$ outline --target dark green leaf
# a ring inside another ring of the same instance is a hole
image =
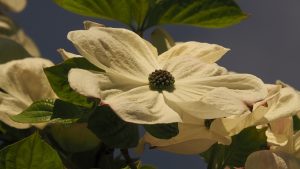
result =
[[[4,37],[0,37],[0,63],[5,63],[12,60],[21,59],[28,57],[31,57],[31,55],[18,43],[13,40]]]
[[[73,59],[69,59],[62,63],[58,65],[52,67],[46,68],[44,70],[52,88],[57,95],[58,95],[61,100],[65,101],[82,106],[87,107],[92,107],[94,103],[94,100],[93,100],[81,95],[72,89],[69,84],[68,79],[68,74],[71,68],[78,68],[97,71],[103,71],[89,62],[84,58],[71,58]]]
[[[169,139],[176,136],[179,132],[178,127],[178,123],[172,123],[168,124],[159,124],[147,125],[143,125],[147,132],[148,132],[153,136],[157,138],[164,139]]]
[[[175,43],[171,36],[168,32],[161,28],[156,28],[151,34],[151,43],[157,48],[158,52],[158,54],[160,54],[166,51],[175,45]]]
[[[298,116],[296,115],[294,115],[293,118],[293,127],[295,131],[296,131],[300,130],[300,120]]]
[[[8,145],[16,142],[32,134],[32,133],[31,129],[17,129],[13,127],[11,127],[0,121],[0,149],[1,149]]]
[[[163,24],[186,24],[210,28],[219,28],[229,26],[237,23],[246,18],[245,14],[241,10],[234,0],[188,0],[88,0],[55,0],[56,3],[63,8],[70,11],[81,15],[95,17],[103,19],[116,20],[121,22],[131,27],[136,32],[140,33],[152,26]]]
[[[130,123],[126,122],[119,118],[111,108],[107,105],[103,105],[96,108],[95,112],[90,116],[88,123],[88,128],[93,131],[95,135],[97,135],[99,139],[107,145],[111,147],[118,148],[126,148],[135,147],[138,143],[139,137],[138,130],[138,126],[135,124]]]
[[[47,100],[43,100],[37,101],[33,103],[26,109],[21,113],[17,115],[11,116],[9,117],[13,120],[20,123],[38,123],[49,122],[51,119],[52,114],[53,110],[54,100],[52,99],[45,99]]]
[[[85,119],[86,119],[89,117],[90,113],[92,110],[85,107],[84,107],[67,102],[63,101],[64,100],[57,99],[54,104],[53,113],[51,119],[60,119],[65,120],[76,121],[80,119],[82,119],[86,121]]]
[[[234,0],[182,0],[178,0],[175,2],[173,1],[172,5],[165,11],[163,11],[163,14],[160,19],[159,24],[185,24],[204,27],[209,28],[220,28],[229,26],[238,23],[246,18],[246,16],[241,10]],[[161,5],[166,5],[166,3]],[[154,17],[156,15],[151,15]],[[165,9],[160,9],[163,10]]]
[[[76,152],[81,152],[90,150],[96,147],[100,144],[100,140],[87,128],[87,124],[85,123],[74,123],[72,124],[54,124],[50,126],[49,127],[49,131],[52,135],[53,138],[59,145],[64,151],[73,153]]]
[[[0,168],[3,169],[65,169],[56,151],[51,148],[47,143],[43,141],[37,133],[5,148],[0,151]]]
[[[209,150],[201,154],[209,164],[213,163],[219,165],[219,167],[224,168],[225,166],[236,167],[243,167],[248,156],[252,153],[256,151],[265,149],[267,145],[267,143],[265,133],[266,129],[256,129],[256,127],[250,127],[245,129],[237,135],[233,136],[232,138],[232,142],[231,144],[227,146],[218,144],[213,145]]]

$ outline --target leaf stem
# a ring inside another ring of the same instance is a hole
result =
[[[121,152],[126,161],[127,165],[132,169],[137,169],[137,168],[131,158],[129,154],[128,149],[120,149]]]

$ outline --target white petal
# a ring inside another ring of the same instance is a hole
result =
[[[299,112],[299,96],[296,91],[291,88],[286,86],[287,87],[282,88],[282,86],[274,85],[272,86],[268,85],[267,88],[269,89],[268,93],[268,97],[261,101],[254,104],[252,113],[246,114],[242,116],[235,116],[228,118],[217,119],[212,123],[211,128],[214,132],[218,132],[219,134],[223,133],[225,135],[234,135],[238,133],[243,129],[247,127],[252,126],[269,123],[274,120],[290,116]]]
[[[93,27],[105,27],[105,25],[98,23],[90,21],[84,21],[83,24],[84,24],[84,28],[87,30]]]
[[[213,119],[223,117],[227,117],[233,115],[241,114],[245,113],[249,111],[247,106],[239,99],[232,94],[229,89],[219,87],[212,90],[203,94],[199,94],[199,98],[197,100],[189,101],[183,101],[185,100],[180,101],[182,96],[185,94],[188,96],[186,92],[181,89],[176,89],[171,93],[167,92],[163,92],[167,102],[174,110],[178,109],[177,112],[181,111],[181,116],[184,116],[186,113],[200,119]]]
[[[253,153],[249,155],[245,164],[245,169],[289,169],[287,164],[284,160],[283,158],[272,152],[267,150],[262,150],[264,151],[258,151]],[[291,167],[290,169],[292,169]]]
[[[217,65],[218,64],[209,64],[202,61],[196,58],[190,57],[191,58],[188,57],[184,58],[176,58],[169,60],[161,67],[165,70],[169,71],[174,77],[176,82],[184,82],[189,81],[192,79],[197,79],[206,77],[217,76],[223,75],[228,73],[226,69]]]
[[[204,126],[203,121],[200,121],[199,124],[190,124],[180,123],[178,124],[179,130],[179,134],[176,136],[170,139],[159,139],[154,137],[148,133],[146,133],[144,137],[144,141],[154,147],[161,150],[172,152],[183,154],[197,154],[202,152],[208,149],[212,145],[217,142],[221,142],[224,144],[230,144],[231,142],[230,138],[222,137],[218,136],[211,132]]]
[[[26,58],[28,59],[17,60],[8,62],[0,65],[0,87],[9,94],[18,99],[28,106],[34,101],[49,98],[55,98],[55,95],[51,88],[49,83],[44,73],[43,68],[54,65],[49,60],[37,58]]]
[[[300,159],[300,131],[297,131],[294,135],[293,137],[294,151],[295,156]]]
[[[59,53],[62,57],[64,60],[71,59],[72,58],[81,57],[83,56],[78,55],[68,52],[63,49],[58,49],[57,52],[59,52]]]
[[[27,36],[23,30],[21,28],[17,33],[12,36],[9,37],[14,40],[23,46],[30,55],[34,57],[40,57],[41,55],[37,46],[31,38]]]
[[[9,115],[14,115],[18,114],[24,110],[26,107],[27,109],[27,105],[26,105],[17,99],[7,94],[0,92],[0,120],[6,124],[12,127],[23,129],[25,128],[29,128],[30,126],[30,124],[17,123],[9,118]]]
[[[4,5],[10,9],[11,10],[15,12],[21,12],[25,7],[27,3],[27,0],[0,0],[0,3]]]
[[[101,27],[92,27],[88,30],[84,30],[72,31],[68,33],[68,39],[73,43],[80,53],[80,54],[86,58],[92,63],[101,68],[105,70],[111,69],[116,72],[128,78],[143,81],[147,81],[149,74],[159,67],[157,61],[157,56],[152,47],[150,48],[148,43],[146,42],[136,34],[128,30],[124,29],[111,28]]]
[[[141,124],[146,124],[167,123],[180,122],[182,121],[177,112],[171,109],[165,102],[162,94],[156,91],[149,90],[149,86],[143,86],[141,87],[135,88],[126,92],[120,93],[122,94],[117,94],[104,100],[105,103],[109,104],[112,108],[124,121]]]
[[[86,70],[80,69],[71,69],[69,72],[68,78],[70,86],[76,91],[81,94],[85,96],[93,97],[98,98],[105,99],[116,93],[123,92],[134,88],[140,86],[146,85],[146,84],[135,81],[131,79],[127,79],[123,76],[116,73],[109,72],[103,73],[105,72],[91,72]]]
[[[288,142],[289,138],[293,136],[293,122],[291,117],[285,117],[287,118],[283,118],[277,119],[269,123],[269,127],[271,127],[266,131],[267,141],[267,142],[273,145],[282,146],[286,145]]]
[[[288,86],[283,86],[277,94],[273,97],[267,101],[269,108],[269,109],[265,116],[264,115],[265,119],[260,122],[263,123],[268,122],[281,118],[286,117],[297,114],[299,111],[300,113],[300,97],[297,91],[296,91],[292,88]]]
[[[196,42],[185,42],[187,43],[183,43],[177,44],[173,47],[164,53],[159,56],[159,62],[162,63],[168,62],[170,60],[176,58],[189,58],[194,57],[203,61],[207,63],[213,63],[220,59],[229,49],[223,47],[215,44],[202,43]]]

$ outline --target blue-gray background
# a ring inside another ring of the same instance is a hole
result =
[[[251,73],[260,77],[266,82],[271,83],[279,79],[299,89],[300,89],[299,73],[300,69],[299,65],[300,57],[300,0],[242,0],[238,2],[243,10],[250,14],[250,18],[243,22],[230,28],[220,29],[204,29],[195,27],[179,26],[163,26],[169,31],[176,41],[190,41],[190,40],[220,44],[232,50],[218,63],[233,71]],[[64,48],[71,51],[75,51],[70,42],[66,39],[66,35],[69,30],[82,29],[82,22],[85,20],[91,20],[100,22],[108,26],[119,27],[122,25],[111,22],[83,17],[68,12],[58,7],[50,0],[30,0],[27,7],[21,14],[13,15],[15,19],[37,43],[43,55],[57,63],[61,61],[60,57],[55,50],[59,48]],[[166,153],[151,150],[146,152],[142,159],[145,163],[154,164],[160,169],[196,169],[205,168],[205,164],[199,160],[199,156],[185,156]]]

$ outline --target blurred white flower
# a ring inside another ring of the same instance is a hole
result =
[[[14,12],[21,12],[25,7],[27,3],[27,0],[0,0],[0,4],[4,6],[10,10]]]
[[[268,89],[268,97],[261,101],[256,103],[252,105],[252,111],[247,111],[249,112],[243,114],[230,116],[225,118],[220,118],[213,121],[210,127],[211,131],[225,136],[238,134],[242,130],[250,126],[262,125],[278,119],[294,115],[300,112],[300,97],[297,91],[296,91],[291,87],[281,82],[277,82],[277,85],[265,85]]]
[[[297,131],[294,135],[293,125],[293,121],[292,117],[288,117],[284,118],[280,118],[270,123],[268,130],[266,132],[267,137],[267,141],[270,146],[270,150],[259,151],[251,154],[248,158],[245,165],[246,169],[277,169],[275,168],[282,169],[296,169],[300,168],[300,131]]]
[[[49,60],[37,58],[25,58],[27,59],[17,60],[11,61],[4,64],[0,64],[0,120],[10,126],[17,128],[27,128],[31,126],[30,124],[19,123],[12,121],[9,117],[9,115],[15,115],[20,113],[34,102],[34,101],[51,98],[56,98],[56,96],[52,90],[48,81],[44,73],[43,68],[53,66],[53,63]]]
[[[229,50],[218,45],[195,42],[188,42],[177,45],[166,52],[158,56],[157,51],[152,45],[134,33],[126,29],[110,28],[103,27],[96,24],[89,24],[88,29],[84,30],[71,31],[68,35],[68,39],[73,43],[81,55],[95,65],[104,70],[104,72],[97,72],[79,69],[72,69],[69,73],[69,80],[71,87],[81,94],[91,97],[101,98],[103,102],[109,104],[116,113],[124,120],[128,122],[147,124],[180,122],[196,124],[199,124],[201,119],[211,119],[228,116],[242,114],[248,111],[247,105],[251,105],[256,102],[265,98],[267,94],[267,90],[261,80],[253,75],[245,74],[229,74],[226,69],[214,63],[220,58]]]

